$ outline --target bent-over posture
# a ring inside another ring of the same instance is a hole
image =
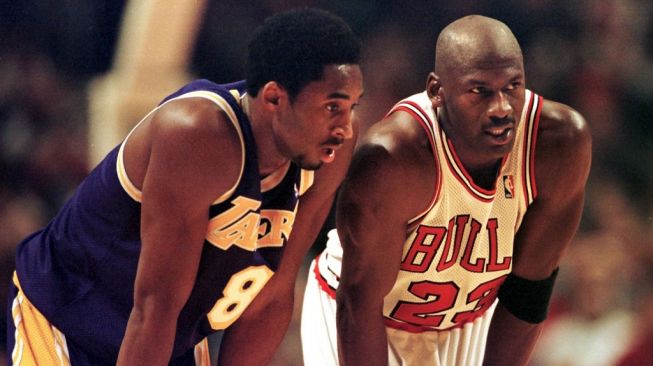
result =
[[[527,362],[545,318],[558,265],[579,224],[590,163],[591,140],[584,117],[566,105],[547,100],[527,89],[522,54],[516,38],[502,22],[481,16],[467,16],[452,23],[443,30],[436,41],[435,70],[427,76],[426,90],[398,102],[381,121],[371,127],[357,149],[337,203],[337,233],[332,231],[325,250],[313,261],[303,304],[302,331],[304,358],[308,365],[364,365],[519,365]]]
[[[12,322],[9,332],[10,365],[172,365],[209,364],[205,338],[213,332],[224,331],[219,357],[220,365],[265,365],[283,338],[292,314],[295,277],[306,252],[315,239],[350,160],[353,142],[352,112],[362,93],[362,77],[359,66],[359,43],[343,20],[323,10],[305,9],[274,15],[258,30],[250,44],[246,80],[222,86],[206,80],[195,80],[163,100],[90,174],[47,227],[26,238],[18,247],[13,290]]]

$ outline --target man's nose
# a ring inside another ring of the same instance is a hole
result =
[[[497,92],[493,97],[490,103],[488,111],[489,117],[501,119],[508,117],[511,113],[513,109],[509,102],[507,95],[502,92]]]
[[[353,125],[352,127],[353,119],[353,112],[343,117],[341,121],[336,126],[333,130],[333,133],[345,139],[351,139],[353,136]]]

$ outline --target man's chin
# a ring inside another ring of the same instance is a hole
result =
[[[319,169],[323,166],[323,162],[317,162],[319,163],[307,164],[303,164],[299,165],[300,167],[301,168],[305,170],[314,171]]]
[[[315,162],[313,161],[309,161],[303,157],[298,157],[300,158],[293,159],[293,162],[302,169],[311,171],[318,170],[324,163],[325,162],[319,161]]]

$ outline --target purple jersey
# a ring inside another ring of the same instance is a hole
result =
[[[16,262],[18,278],[26,295],[51,323],[64,333],[68,342],[97,357],[98,361],[115,364],[133,302],[134,281],[140,249],[140,192],[131,187],[122,164],[122,144],[112,150],[81,184],[73,195],[49,224],[23,241],[18,248]],[[259,176],[257,153],[250,124],[240,105],[240,97],[245,91],[245,82],[221,85],[205,80],[196,80],[164,99],[162,104],[174,98],[200,97],[210,99],[227,114],[240,135],[244,153],[241,176],[234,188],[215,201],[210,208],[209,221],[197,276],[192,292],[179,317],[173,351],[173,363],[192,353],[193,346],[203,338],[232,324],[276,269],[293,225],[299,193],[304,191],[312,176],[291,163],[265,179]],[[248,292],[249,298],[243,304],[242,299],[228,299]]]

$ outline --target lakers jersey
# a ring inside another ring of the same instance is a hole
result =
[[[65,334],[67,342],[83,349],[102,363],[115,364],[133,302],[134,281],[140,249],[140,220],[142,192],[130,181],[123,164],[124,140],[92,171],[57,215],[44,229],[31,235],[18,246],[16,261],[17,275],[25,295],[55,327]],[[286,242],[290,236],[300,195],[312,184],[312,172],[305,171],[290,163],[263,179],[259,176],[257,152],[250,123],[242,109],[240,101],[245,92],[245,82],[221,85],[205,80],[196,80],[163,100],[159,107],[172,100],[187,98],[203,98],[212,102],[227,115],[240,137],[243,152],[240,177],[231,189],[215,199],[210,208],[208,225],[196,280],[190,296],[179,316],[172,360],[192,355],[193,346],[209,334],[228,328],[242,313],[277,268]]]

